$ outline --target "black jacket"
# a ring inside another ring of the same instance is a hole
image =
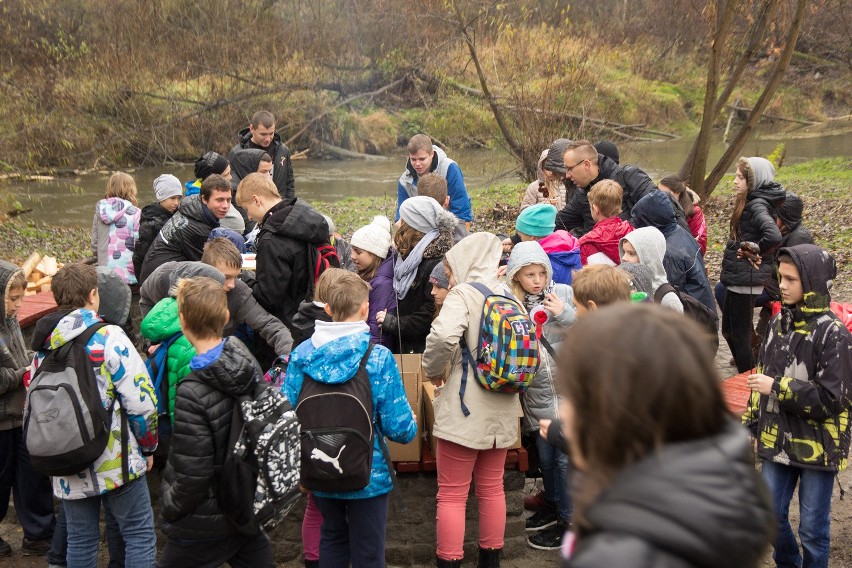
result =
[[[290,152],[286,145],[284,145],[277,131],[274,135],[272,145],[268,148],[259,148],[265,151],[273,158],[273,180],[282,198],[287,201],[295,196],[294,181]],[[238,143],[231,149],[231,155],[239,149],[256,148],[260,147],[252,143],[250,128],[243,128],[238,135]]]
[[[235,536],[236,531],[219,506],[215,494],[219,480],[216,472],[224,463],[236,397],[249,393],[255,383],[262,380],[260,368],[243,344],[235,338],[228,338],[218,359],[203,369],[194,371],[178,384],[175,405],[175,420],[168,462],[163,474],[161,489],[161,513],[164,522],[162,528],[168,538],[186,540],[205,540]]]
[[[775,275],[774,252],[778,249],[782,236],[775,222],[777,208],[785,199],[785,189],[775,181],[749,192],[739,224],[739,239],[729,239],[723,254],[720,281],[727,286],[766,286]],[[755,242],[760,248],[762,260],[759,270],[755,271],[747,260],[737,258],[737,252],[742,241]]]
[[[156,238],[159,232],[165,224],[174,214],[165,209],[158,203],[154,203],[146,206],[142,209],[139,232],[139,236],[136,242],[133,256],[134,274],[141,274],[142,265],[146,255],[150,247]]]
[[[165,224],[150,247],[142,265],[142,270],[137,276],[140,285],[159,266],[168,261],[199,261],[203,254],[203,248],[212,230],[219,226],[219,222],[202,201],[199,194],[183,198],[177,211]]]
[[[602,566],[644,568],[672,568],[703,567],[749,568],[758,566],[771,538],[775,524],[770,497],[754,468],[750,441],[744,429],[731,421],[716,437],[665,445],[660,451],[623,470],[588,509],[587,517],[591,526],[580,530],[573,556],[563,565],[567,568],[597,568]]]

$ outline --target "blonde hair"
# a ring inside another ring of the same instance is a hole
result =
[[[202,263],[212,266],[219,264],[238,269],[242,267],[242,257],[234,244],[228,239],[224,237],[216,237],[205,243],[203,248]]]
[[[210,278],[204,277],[194,277],[180,280],[177,285],[177,301],[179,314],[183,314],[182,328],[198,338],[205,339],[222,337],[223,329],[227,321],[228,313],[226,294],[222,285]]]
[[[598,264],[599,265],[588,265],[573,274],[572,287],[575,299],[584,306],[588,306],[589,302],[593,301],[598,307],[622,301],[630,301],[631,287],[626,273],[611,266]]]
[[[328,306],[334,321],[343,321],[355,315],[363,303],[369,300],[370,285],[355,273],[339,268],[329,268],[321,275],[317,285],[324,285],[323,300]]]
[[[130,201],[134,206],[138,205],[136,196],[137,192],[136,183],[132,176],[124,172],[114,172],[108,180],[105,194],[105,198],[109,198],[114,197]]]
[[[255,172],[248,175],[240,181],[236,193],[236,202],[242,206],[250,200],[251,196],[256,195],[267,198],[280,199],[280,194],[271,177],[267,174]]]
[[[617,181],[606,179],[598,182],[592,186],[589,192],[588,197],[590,205],[596,206],[600,214],[606,218],[611,218],[620,214],[621,210],[623,195],[623,188]]]

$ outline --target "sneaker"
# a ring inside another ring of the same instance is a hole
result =
[[[42,556],[47,554],[51,547],[51,539],[32,540],[26,537],[24,537],[22,542],[21,551],[24,556]]]
[[[526,519],[526,531],[539,531],[557,523],[558,519],[558,513],[551,507],[549,506],[545,508],[533,514],[533,515]]]
[[[544,497],[544,491],[542,490],[534,494],[524,495],[524,509],[531,511],[538,511],[548,506],[548,504]]]
[[[561,546],[564,534],[570,527],[570,521],[557,520],[552,526],[538,533],[531,535],[527,538],[527,542],[530,547],[541,550],[558,550]]]
[[[0,557],[6,557],[12,555],[12,549],[10,545],[1,538],[0,539]]]

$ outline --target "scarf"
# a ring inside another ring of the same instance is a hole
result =
[[[424,235],[424,236],[404,260],[396,262],[394,266],[394,273],[393,284],[397,295],[397,299],[402,300],[407,294],[412,285],[425,250],[427,246],[439,236],[438,230],[432,230]]]
[[[532,294],[525,292],[523,302],[528,312],[530,312],[537,306],[542,304],[547,294],[553,293],[554,289],[554,282],[552,279],[544,289],[538,294]]]

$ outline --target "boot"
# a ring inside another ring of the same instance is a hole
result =
[[[304,564],[305,568],[319,568],[319,560],[312,560],[304,559]]]
[[[502,555],[502,548],[498,549],[487,549],[479,548],[479,555],[478,568],[500,568],[500,559]]]
[[[452,560],[446,560],[436,557],[437,567],[440,568],[461,568],[462,559]]]

